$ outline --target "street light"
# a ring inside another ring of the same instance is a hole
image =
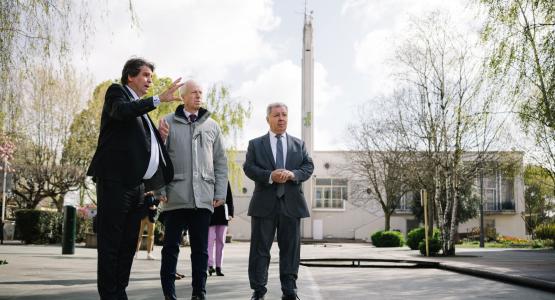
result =
[[[7,156],[5,156],[4,159],[3,173],[2,194],[2,206],[1,217],[0,234],[1,236],[0,243],[3,244],[4,238],[4,227],[5,217],[6,193],[7,177],[7,173],[8,163]]]

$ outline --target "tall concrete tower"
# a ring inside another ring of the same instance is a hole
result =
[[[301,116],[302,132],[302,138],[305,143],[306,148],[310,156],[313,157],[314,141],[313,113],[314,107],[314,66],[313,43],[313,38],[312,15],[307,13],[305,7],[303,34],[302,65],[302,112]],[[313,208],[313,180],[312,178],[303,183],[303,190],[309,209]],[[307,238],[312,238],[313,233],[312,226],[312,217],[303,219],[301,236]]]
[[[312,155],[314,145],[313,115],[314,103],[314,67],[313,44],[313,37],[312,16],[305,13],[303,33],[302,71],[302,138],[306,145],[309,154]]]

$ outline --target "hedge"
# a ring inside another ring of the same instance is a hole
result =
[[[377,231],[371,236],[372,244],[376,247],[401,247],[404,243],[404,239],[401,233],[397,231]]]
[[[536,238],[542,239],[545,240],[549,240],[553,241],[553,248],[555,248],[555,223],[551,223],[549,224],[542,224],[536,227],[535,230],[535,234]]]
[[[62,223],[63,217],[62,213],[29,209],[15,211],[15,238],[23,241],[27,244],[35,243],[38,244],[57,243],[61,242],[62,230]]]
[[[429,246],[429,252],[430,256],[434,256],[437,255],[442,248],[442,244],[440,240],[435,237],[431,239],[430,238],[428,248]],[[426,255],[426,249],[425,242],[423,239],[419,244],[419,250],[422,255]]]

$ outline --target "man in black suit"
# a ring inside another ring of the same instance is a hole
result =
[[[98,290],[101,299],[128,299],[125,290],[129,281],[129,277],[136,246],[144,201],[144,192],[159,188],[173,179],[173,167],[161,140],[159,133],[147,114],[163,102],[178,100],[173,94],[181,85],[178,78],[166,91],[157,96],[141,99],[152,84],[153,64],[140,58],[134,58],[127,61],[122,71],[121,84],[112,84],[107,90],[103,107],[97,148],[87,173],[96,183],[98,211],[96,217],[98,262],[97,279]]]
[[[302,183],[310,178],[314,168],[313,163],[307,152],[303,141],[290,135],[286,134],[288,115],[288,110],[286,105],[282,103],[272,103],[267,108],[267,120],[271,132],[248,142],[249,143],[243,168],[246,175],[255,182],[255,187],[249,207],[248,214],[251,218],[251,239],[249,259],[249,276],[250,286],[254,291],[251,300],[265,299],[266,288],[270,258],[270,250],[276,231],[278,244],[280,251],[280,278],[282,293],[282,300],[297,299],[297,291],[296,282],[300,259],[300,219],[310,216],[302,188]]]

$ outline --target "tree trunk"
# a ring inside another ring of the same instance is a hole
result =
[[[457,220],[458,200],[458,196],[456,187],[457,183],[454,177],[451,182],[451,196],[452,200],[451,217],[450,227],[449,238],[447,245],[447,251],[444,255],[449,256],[455,255],[455,237],[457,230]]]
[[[384,230],[387,231],[391,230],[390,229],[390,226],[391,212],[385,212],[384,215],[385,222],[384,226]]]

